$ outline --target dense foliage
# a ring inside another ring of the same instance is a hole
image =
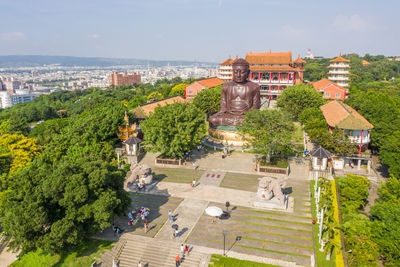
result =
[[[315,90],[311,85],[300,84],[289,87],[283,91],[277,103],[278,107],[279,107],[288,112],[296,119],[297,119],[301,112],[308,108],[316,107],[320,107],[321,105],[325,104],[325,101],[320,93]]]
[[[246,113],[244,121],[242,126],[238,127],[240,133],[251,145],[253,151],[267,156],[268,161],[271,156],[286,156],[292,149],[292,143],[291,145],[292,134],[295,129],[290,115],[286,112],[279,110],[253,110]]]
[[[88,237],[110,225],[114,217],[123,213],[130,203],[129,195],[123,190],[123,183],[126,171],[118,169],[114,151],[114,147],[118,141],[117,137],[118,127],[124,124],[123,117],[127,108],[133,108],[147,100],[147,96],[153,92],[159,93],[183,82],[180,78],[177,82],[158,83],[157,85],[145,84],[136,87],[124,86],[114,89],[99,90],[95,88],[81,91],[65,92],[56,92],[49,95],[43,95],[28,103],[22,104],[0,111],[0,173],[0,213],[2,225],[7,236],[12,237],[12,246],[19,249],[24,253],[38,248],[48,251],[60,251],[79,244]],[[200,118],[204,125],[204,116]]]
[[[154,113],[141,124],[141,128],[144,134],[144,140],[143,144],[147,150],[155,152],[160,152],[163,156],[175,158],[182,158],[185,152],[189,151],[201,143],[201,139],[206,135],[206,127],[204,119],[205,114],[191,103],[183,103],[177,102],[173,104],[164,106],[159,106],[156,108]]]
[[[197,95],[193,100],[193,104],[209,116],[213,114],[218,112],[220,109],[221,95],[222,85],[220,85],[215,87],[200,91]]]
[[[371,209],[371,216],[373,220],[372,226],[373,232],[373,239],[378,246],[381,254],[381,257],[387,266],[400,266],[400,188],[400,180],[392,176],[379,190],[379,197],[376,201],[374,206]]]
[[[338,178],[339,191],[342,217],[342,227],[347,254],[348,266],[377,266],[379,253],[377,244],[373,241],[373,227],[369,219],[361,213],[361,208],[362,210],[367,202],[367,200],[369,193],[368,191],[370,183],[366,177],[347,174],[346,177]]]

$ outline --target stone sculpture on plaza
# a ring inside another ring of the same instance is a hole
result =
[[[264,177],[259,179],[259,186],[258,188],[256,200],[258,203],[263,202],[267,203],[268,202],[275,203],[281,206],[285,206],[285,196],[282,192],[282,187],[283,189],[286,185],[286,180],[284,177],[278,178],[268,177]]]
[[[254,109],[259,109],[261,104],[260,99],[260,89],[259,85],[248,80],[249,72],[250,74],[249,63],[243,59],[238,59],[232,64],[233,77],[233,81],[224,84],[222,89],[221,100],[221,107],[220,111],[209,118],[209,122],[214,126],[240,126],[244,118],[244,113]]]
[[[131,175],[125,180],[124,187],[127,188],[131,185],[138,179],[138,183],[145,184],[149,184],[153,181],[152,180],[153,177],[151,168],[148,165],[144,164],[139,164],[136,163],[132,164],[130,169],[131,173]]]

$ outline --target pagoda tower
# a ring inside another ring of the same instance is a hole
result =
[[[343,58],[340,54],[337,58],[330,60],[331,63],[328,68],[330,69],[328,73],[328,79],[334,83],[335,83],[342,87],[347,88],[349,85],[350,78],[349,77],[349,73],[350,75],[349,69],[351,68],[349,64],[350,60]]]

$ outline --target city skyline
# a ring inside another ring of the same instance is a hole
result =
[[[198,1],[189,0],[185,1],[170,0],[130,1],[125,0],[109,1],[104,0],[79,2],[74,0],[70,1],[27,0],[15,1],[2,0],[0,4],[3,14],[3,26],[0,32],[0,55],[48,55],[90,57],[131,58],[154,60],[193,60],[219,63],[228,57],[243,56],[250,52],[281,51],[292,51],[294,59],[299,54],[304,57],[309,47],[315,56],[334,57],[340,53],[381,54],[394,57],[399,55],[396,13],[400,4],[395,1],[388,1],[383,5],[370,1],[341,1],[330,2],[306,1],[298,2],[290,0],[284,2],[275,0],[265,1],[258,0],[253,2],[216,0]]]

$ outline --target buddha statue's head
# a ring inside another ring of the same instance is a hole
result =
[[[237,82],[238,83],[244,83],[248,78],[250,72],[249,67],[249,63],[245,60],[241,58],[234,62],[232,66],[233,76],[233,81]]]

